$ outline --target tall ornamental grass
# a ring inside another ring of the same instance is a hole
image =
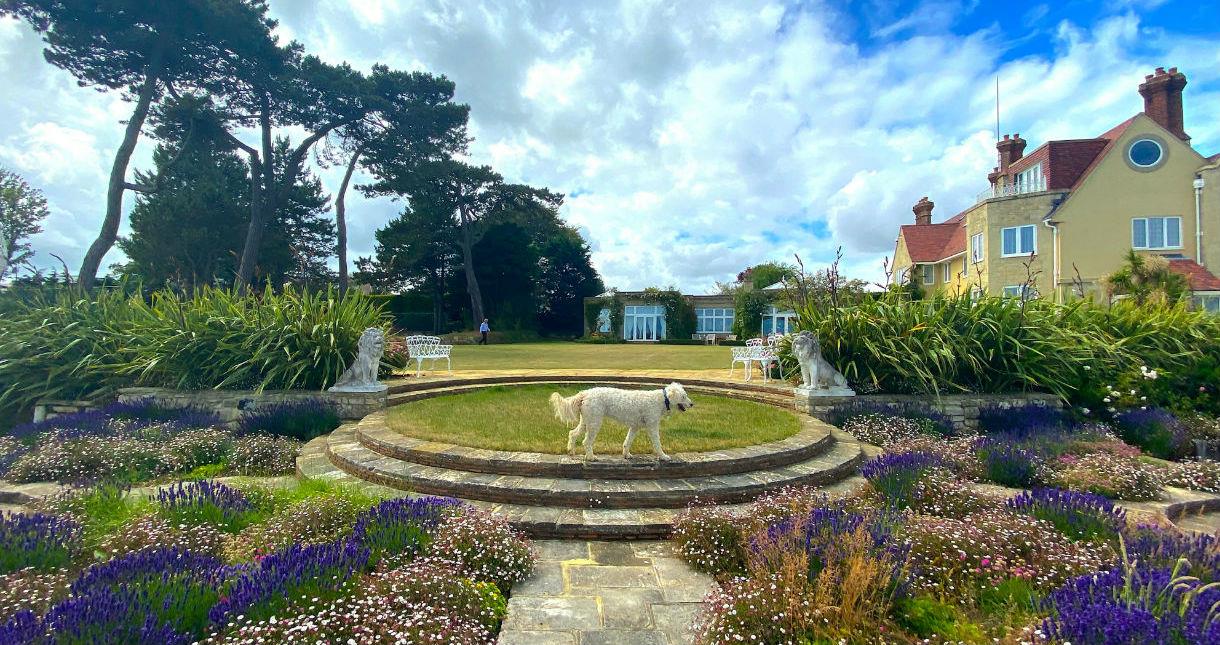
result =
[[[990,297],[972,300],[968,296],[911,300],[895,293],[837,308],[804,307],[798,310],[799,328],[818,333],[824,354],[855,386],[864,391],[939,395],[960,392],[994,393],[1043,390],[1071,400],[1088,400],[1090,394],[1115,381],[1120,373],[1140,364],[1182,376],[1220,358],[1220,318],[1180,306],[1138,305],[1121,301],[1108,309],[1083,300],[1058,305],[1049,301]]]
[[[123,290],[103,291],[89,297],[68,289],[51,298],[36,298],[0,320],[0,415],[11,415],[42,399],[76,399],[107,395],[124,386],[141,385],[188,389],[322,389],[334,383],[356,354],[359,336],[367,327],[385,327],[385,317],[377,304],[355,292],[342,298],[333,290],[313,292],[293,290],[244,296],[232,291],[206,288],[186,297],[167,290],[144,296]]]

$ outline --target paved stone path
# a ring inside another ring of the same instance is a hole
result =
[[[538,541],[539,562],[531,578],[515,586],[509,601],[507,618],[502,628],[499,645],[683,645],[694,642],[690,629],[704,597],[714,584],[711,578],[694,571],[679,559],[672,543],[657,541],[627,542],[584,541]]]

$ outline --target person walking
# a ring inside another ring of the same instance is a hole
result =
[[[479,327],[479,331],[481,335],[481,337],[477,344],[484,345],[488,345],[488,336],[490,329],[488,319],[485,317]]]

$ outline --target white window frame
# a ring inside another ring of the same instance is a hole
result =
[[[1017,194],[1045,191],[1046,187],[1045,177],[1042,171],[1042,163],[1040,162],[1020,172],[1014,177],[1014,182]]]
[[[1192,304],[1195,309],[1207,312],[1213,314],[1220,314],[1220,293],[1214,292],[1196,292],[1191,299]]]
[[[952,260],[944,262],[943,271],[943,283],[948,284],[952,278]]]
[[[923,276],[922,282],[924,286],[936,285],[936,276],[935,265],[927,264],[921,265]]]
[[[734,309],[730,307],[703,307],[696,309],[697,324],[696,333],[731,333],[735,315]],[[717,322],[721,323],[718,327]]]
[[[1132,218],[1131,237],[1132,248],[1138,250],[1162,250],[1183,249],[1182,216],[1150,216],[1146,217]],[[1177,221],[1177,245],[1168,245],[1169,221]],[[1163,244],[1159,246],[1151,244],[1152,239],[1153,223],[1159,223],[1160,229],[1160,236]],[[1144,245],[1136,245],[1136,231],[1138,226],[1143,226]]]
[[[1155,139],[1148,137],[1143,137],[1132,142],[1128,145],[1126,153],[1127,161],[1137,168],[1144,170],[1152,169],[1157,167],[1164,161],[1166,152],[1163,144]],[[1151,164],[1145,165],[1138,163],[1132,158],[1131,154],[1135,146],[1143,142],[1149,142],[1154,144],[1157,148],[1159,153],[1156,161]]]
[[[984,245],[984,233],[979,233],[971,236],[971,261],[975,264],[982,262],[985,256]]]
[[[1037,227],[1034,225],[1019,225],[1021,226],[1005,227],[1000,230],[1001,242],[1001,257],[1007,258],[1014,257],[1027,257],[1031,255],[1036,255],[1037,247]],[[1004,236],[1007,231],[1013,231],[1015,252],[1005,252]],[[1029,229],[1031,232],[1031,248],[1027,251],[1023,250],[1021,243],[1021,234],[1024,229]]]

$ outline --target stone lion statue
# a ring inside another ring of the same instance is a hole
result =
[[[802,331],[792,340],[791,348],[800,366],[802,381],[802,387],[810,389],[828,389],[834,387],[848,387],[845,377],[826,361],[821,354],[820,343],[816,335],[808,331]]]
[[[378,373],[380,364],[385,348],[385,341],[384,332],[378,328],[368,328],[361,334],[358,344],[358,354],[353,362],[330,390],[335,391],[378,391],[386,387],[378,382]]]

